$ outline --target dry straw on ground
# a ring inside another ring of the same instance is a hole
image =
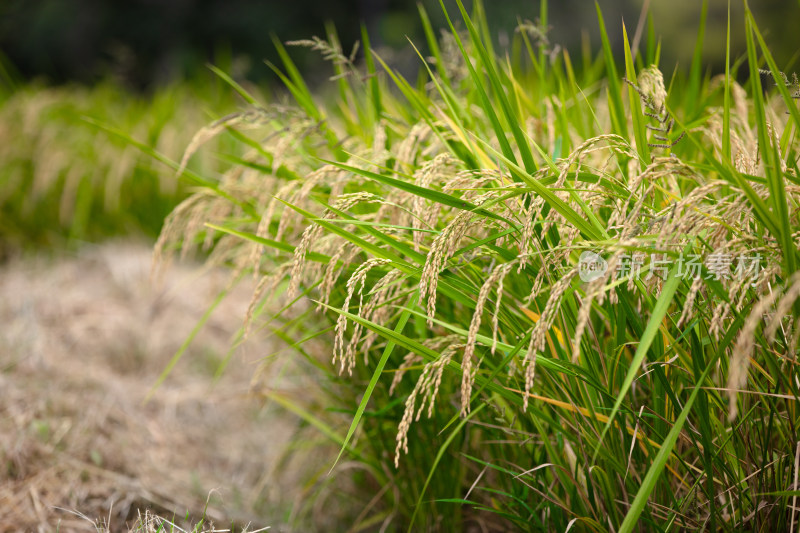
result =
[[[235,353],[223,378],[215,384],[211,378],[230,347],[250,298],[250,290],[241,286],[216,310],[175,371],[145,404],[144,399],[174,352],[180,347],[219,290],[227,286],[228,276],[180,265],[168,270],[160,290],[149,283],[150,252],[142,245],[104,245],[70,258],[25,260],[3,265],[0,275],[0,413],[0,531],[95,531],[95,526],[80,514],[115,532],[140,521],[139,531],[153,530],[155,512],[181,525],[188,512],[192,524],[204,515],[218,527],[254,524],[279,526],[298,493],[296,477],[289,472],[278,475],[275,470],[295,422],[258,403],[247,392],[262,359],[274,351],[275,345],[255,335]],[[282,386],[292,387],[290,375]]]

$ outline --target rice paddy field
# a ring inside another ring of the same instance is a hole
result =
[[[505,47],[499,47],[478,1],[470,13],[460,4],[446,16],[450,30],[438,34],[420,6],[427,41],[408,44],[419,54],[419,74],[409,79],[372,48],[366,31],[357,50],[343,50],[335,34],[276,44],[281,64],[271,65],[285,89],[267,94],[214,68],[219,85],[202,93],[180,84],[134,106],[112,86],[88,90],[15,88],[3,96],[0,138],[28,137],[0,153],[3,252],[2,459],[5,465],[0,506],[13,511],[0,529],[128,528],[140,531],[222,528],[300,531],[794,531],[799,528],[798,345],[800,334],[799,80],[792,65],[777,65],[756,20],[745,4],[744,23],[727,28],[747,43],[745,55],[727,54],[723,73],[704,67],[705,2],[692,62],[683,68],[660,65],[661,49],[670,45],[650,16],[623,30],[623,53],[614,53],[600,8],[596,8],[602,41],[575,57],[548,40],[546,1],[534,22],[521,20]],[[330,63],[330,82],[311,91],[291,57],[298,46],[320,53]],[[133,235],[153,246],[130,244]]]

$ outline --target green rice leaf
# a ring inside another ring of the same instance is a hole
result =
[[[618,531],[622,533],[629,533],[635,530],[639,518],[647,503],[649,497],[657,485],[660,476],[669,458],[691,410],[705,380],[715,365],[716,361],[712,361],[706,367],[703,373],[693,389],[691,394],[680,414],[673,424],[671,429],[655,457],[651,466],[641,484],[627,514]]]
[[[601,447],[605,436],[610,428],[630,387],[635,379],[654,340],[661,327],[662,322],[668,311],[681,280],[677,275],[677,264],[670,271],[667,278],[664,282],[660,295],[654,307],[649,321],[640,339],[634,355],[607,422],[598,439],[592,461],[594,462]]]
[[[395,343],[390,341],[384,349],[380,359],[377,364],[369,383],[367,384],[366,388],[347,433],[344,439],[340,450],[331,468],[332,471],[347,448],[349,442],[358,427],[367,405],[378,382],[382,374],[384,368],[396,345]],[[395,328],[395,332],[399,333],[403,331],[408,321],[410,314],[408,311],[404,311],[401,315]]]

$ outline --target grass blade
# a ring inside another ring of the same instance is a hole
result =
[[[413,513],[410,520],[408,531],[410,533],[414,530],[414,523],[417,516],[422,505],[422,501],[427,489],[439,463],[450,445],[455,438],[461,431],[468,421],[476,416],[488,404],[482,404],[473,410],[465,417],[458,424],[452,431],[446,440],[439,448],[433,464],[420,493]]]
[[[599,437],[592,460],[594,462],[602,445],[603,440],[620,408],[625,396],[639,371],[668,311],[681,280],[677,274],[677,265],[669,272],[667,280],[663,284],[661,293],[654,307],[649,321],[641,337],[627,373],[605,426]]]
[[[390,341],[385,347],[380,359],[377,364],[369,383],[366,388],[353,419],[347,434],[344,439],[340,450],[331,468],[332,471],[346,449],[349,442],[356,430],[363,414],[375,388],[382,374],[384,368],[396,345],[394,342]],[[410,312],[406,310],[401,314],[394,332],[400,333],[405,327],[410,316]]]
[[[702,386],[716,362],[716,360],[709,363],[693,389],[691,394],[680,414],[673,424],[671,429],[655,457],[651,466],[642,482],[633,502],[620,527],[619,533],[631,533],[635,528],[638,520],[669,458]]]

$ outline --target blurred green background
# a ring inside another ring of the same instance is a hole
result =
[[[196,74],[209,61],[230,67],[237,75],[256,81],[271,80],[271,73],[261,60],[275,58],[270,36],[275,33],[282,41],[324,34],[327,20],[334,24],[346,50],[358,39],[361,22],[366,23],[375,45],[408,50],[406,36],[421,44],[423,40],[415,0],[296,0],[289,2],[238,0],[131,0],[124,2],[99,0],[5,0],[0,3],[0,48],[23,79],[42,78],[53,84],[73,80],[89,83],[112,76],[134,89],[145,89]],[[676,61],[687,68],[697,33],[702,2],[697,0],[647,1],[657,32],[663,39],[663,67],[670,72]],[[799,0],[760,0],[750,2],[781,66],[791,71],[800,42],[796,26],[800,18]],[[587,0],[566,0],[549,3],[550,41],[578,53],[583,39],[588,39],[596,52],[599,41],[594,3]],[[515,26],[517,18],[535,20],[539,14],[539,1],[506,0],[487,2],[487,13],[500,43]],[[710,0],[705,48],[708,64],[717,70],[724,59],[727,0]],[[611,38],[619,44],[623,18],[632,35],[646,0],[599,0]],[[742,52],[743,1],[732,0],[734,52]],[[435,25],[444,25],[438,0],[422,0]],[[313,54],[300,54],[300,60],[313,75]],[[453,0],[444,3],[455,12]]]

